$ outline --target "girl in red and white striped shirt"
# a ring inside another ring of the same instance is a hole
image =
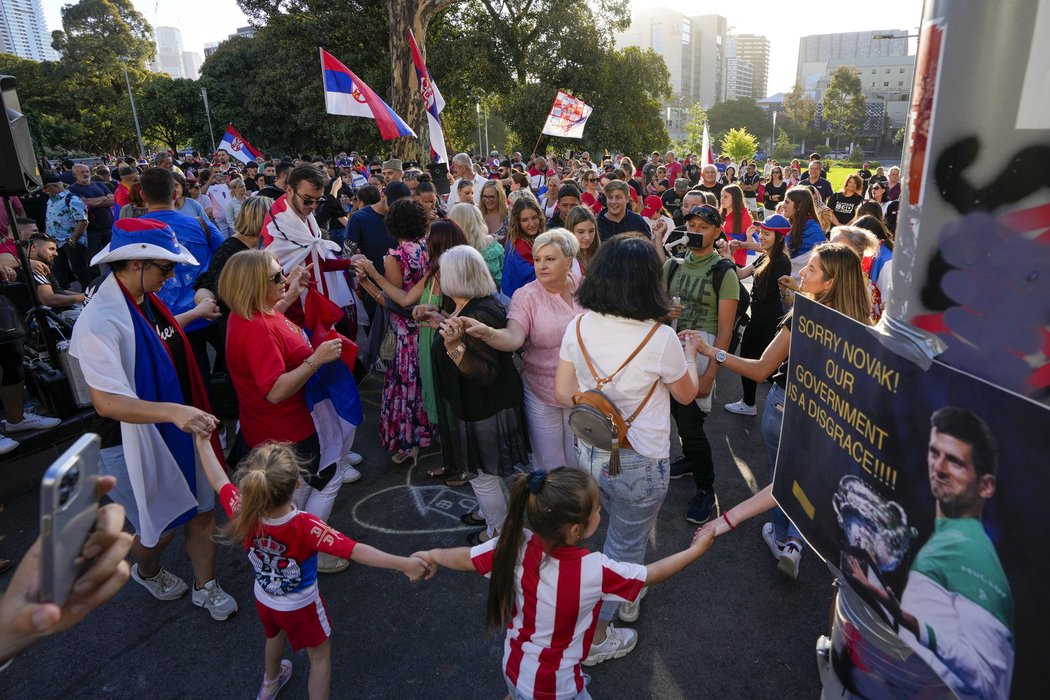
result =
[[[598,484],[590,474],[576,468],[559,467],[549,472],[539,470],[517,476],[511,490],[508,514],[500,535],[473,548],[439,549],[413,554],[435,565],[466,571],[474,570],[490,578],[486,620],[491,629],[506,628],[503,668],[511,699],[558,700],[589,697],[581,667],[593,642],[603,600],[636,601],[645,586],[664,581],[701,556],[713,542],[710,531],[698,531],[690,548],[646,566],[613,561],[601,553],[586,550],[577,545],[596,531],[600,520],[600,496]],[[531,530],[523,527],[527,517]],[[632,643],[619,657],[633,649]]]

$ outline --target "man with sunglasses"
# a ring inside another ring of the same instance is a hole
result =
[[[669,316],[676,320],[678,329],[696,331],[702,334],[708,343],[722,350],[728,350],[736,318],[736,309],[739,299],[739,281],[734,271],[726,272],[715,244],[721,235],[722,217],[716,208],[706,204],[692,207],[685,215],[686,220],[687,252],[682,260],[671,258],[664,265],[664,278],[670,297],[681,299]],[[672,398],[671,410],[682,444],[684,456],[671,464],[671,479],[692,474],[696,489],[685,517],[691,523],[702,524],[717,514],[717,499],[714,489],[714,469],[712,449],[704,431],[704,423],[710,408],[718,366],[717,362],[698,365],[700,384],[697,400],[682,404]],[[719,289],[715,290],[716,268],[722,265]]]

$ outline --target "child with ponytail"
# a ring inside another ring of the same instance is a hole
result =
[[[538,470],[517,476],[512,487],[508,512],[500,535],[473,548],[436,549],[412,555],[426,560],[434,572],[437,566],[480,573],[490,578],[486,623],[492,629],[506,628],[503,662],[505,679],[512,700],[589,698],[580,664],[593,665],[607,659],[587,656],[596,635],[626,634],[630,642],[608,658],[620,658],[633,649],[638,637],[632,630],[599,629],[598,614],[604,600],[632,602],[638,599],[644,587],[666,580],[700,557],[712,543],[711,531],[699,531],[689,548],[647,566],[614,561],[602,554],[581,548],[580,543],[595,533],[600,520],[599,485],[589,473],[575,468],[559,467],[549,472]]]
[[[197,452],[210,484],[217,493],[230,521],[222,533],[227,541],[243,543],[255,573],[256,608],[266,637],[264,679],[258,694],[258,699],[269,700],[275,697],[291,676],[292,662],[282,658],[287,641],[295,651],[307,648],[310,665],[308,688],[311,700],[329,698],[331,668],[330,627],[316,581],[318,551],[371,566],[401,571],[414,583],[428,574],[429,566],[420,558],[394,556],[355,541],[335,530],[313,515],[297,509],[291,500],[303,473],[294,452],[287,444],[263,443],[241,461],[231,483],[210,447],[207,437],[196,434]]]

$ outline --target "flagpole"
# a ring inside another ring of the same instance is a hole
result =
[[[206,113],[208,124],[213,156],[217,150],[212,125],[206,87],[202,87],[201,91]]]

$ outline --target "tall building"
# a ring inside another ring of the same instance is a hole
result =
[[[40,0],[0,0],[0,52],[13,54],[22,58],[37,61],[53,60],[57,57],[51,46],[51,42]]]
[[[699,99],[705,109],[726,100],[726,86],[725,82],[726,70],[725,53],[728,30],[728,24],[726,18],[719,15],[712,14],[692,17],[692,26],[700,62],[699,81]]]
[[[827,71],[828,64],[832,61],[842,61],[848,63],[856,59],[864,59],[880,57],[908,56],[908,39],[906,30],[872,30],[868,31],[804,36],[800,38],[796,80],[804,92],[815,99],[817,98],[817,84]],[[888,36],[893,38],[874,38],[878,36]]]
[[[683,139],[682,127],[689,106],[697,101],[707,108],[726,99],[725,74],[726,68],[724,47],[727,31],[726,19],[717,15],[689,16],[665,7],[633,9],[630,27],[614,36],[616,45],[621,48],[630,46],[652,50],[663,57],[669,71],[673,97],[665,105],[665,124],[673,142]]]
[[[735,36],[736,52],[737,58],[748,61],[752,68],[752,82],[751,97],[757,100],[767,97],[770,50],[770,40],[764,36],[751,34],[739,34]]]
[[[201,55],[195,52],[183,51],[182,55],[183,77],[194,80],[200,78],[200,72],[203,61]]]
[[[206,59],[216,52],[221,42],[210,42],[205,44],[204,45],[204,55],[205,59]]]
[[[174,78],[185,78],[183,64],[183,47],[180,29],[173,27],[155,27],[156,56],[152,65],[153,71],[166,73]]]
[[[726,101],[744,98],[752,99],[753,89],[753,68],[750,62],[744,59],[736,57],[726,57],[726,92],[725,97]]]
[[[914,79],[915,55],[904,55],[828,61],[825,73],[816,83],[817,98],[819,102],[830,83],[834,72],[839,66],[847,66],[856,70],[861,82],[861,88],[870,104],[885,103],[886,128],[893,132],[905,125],[910,107],[910,93]]]

